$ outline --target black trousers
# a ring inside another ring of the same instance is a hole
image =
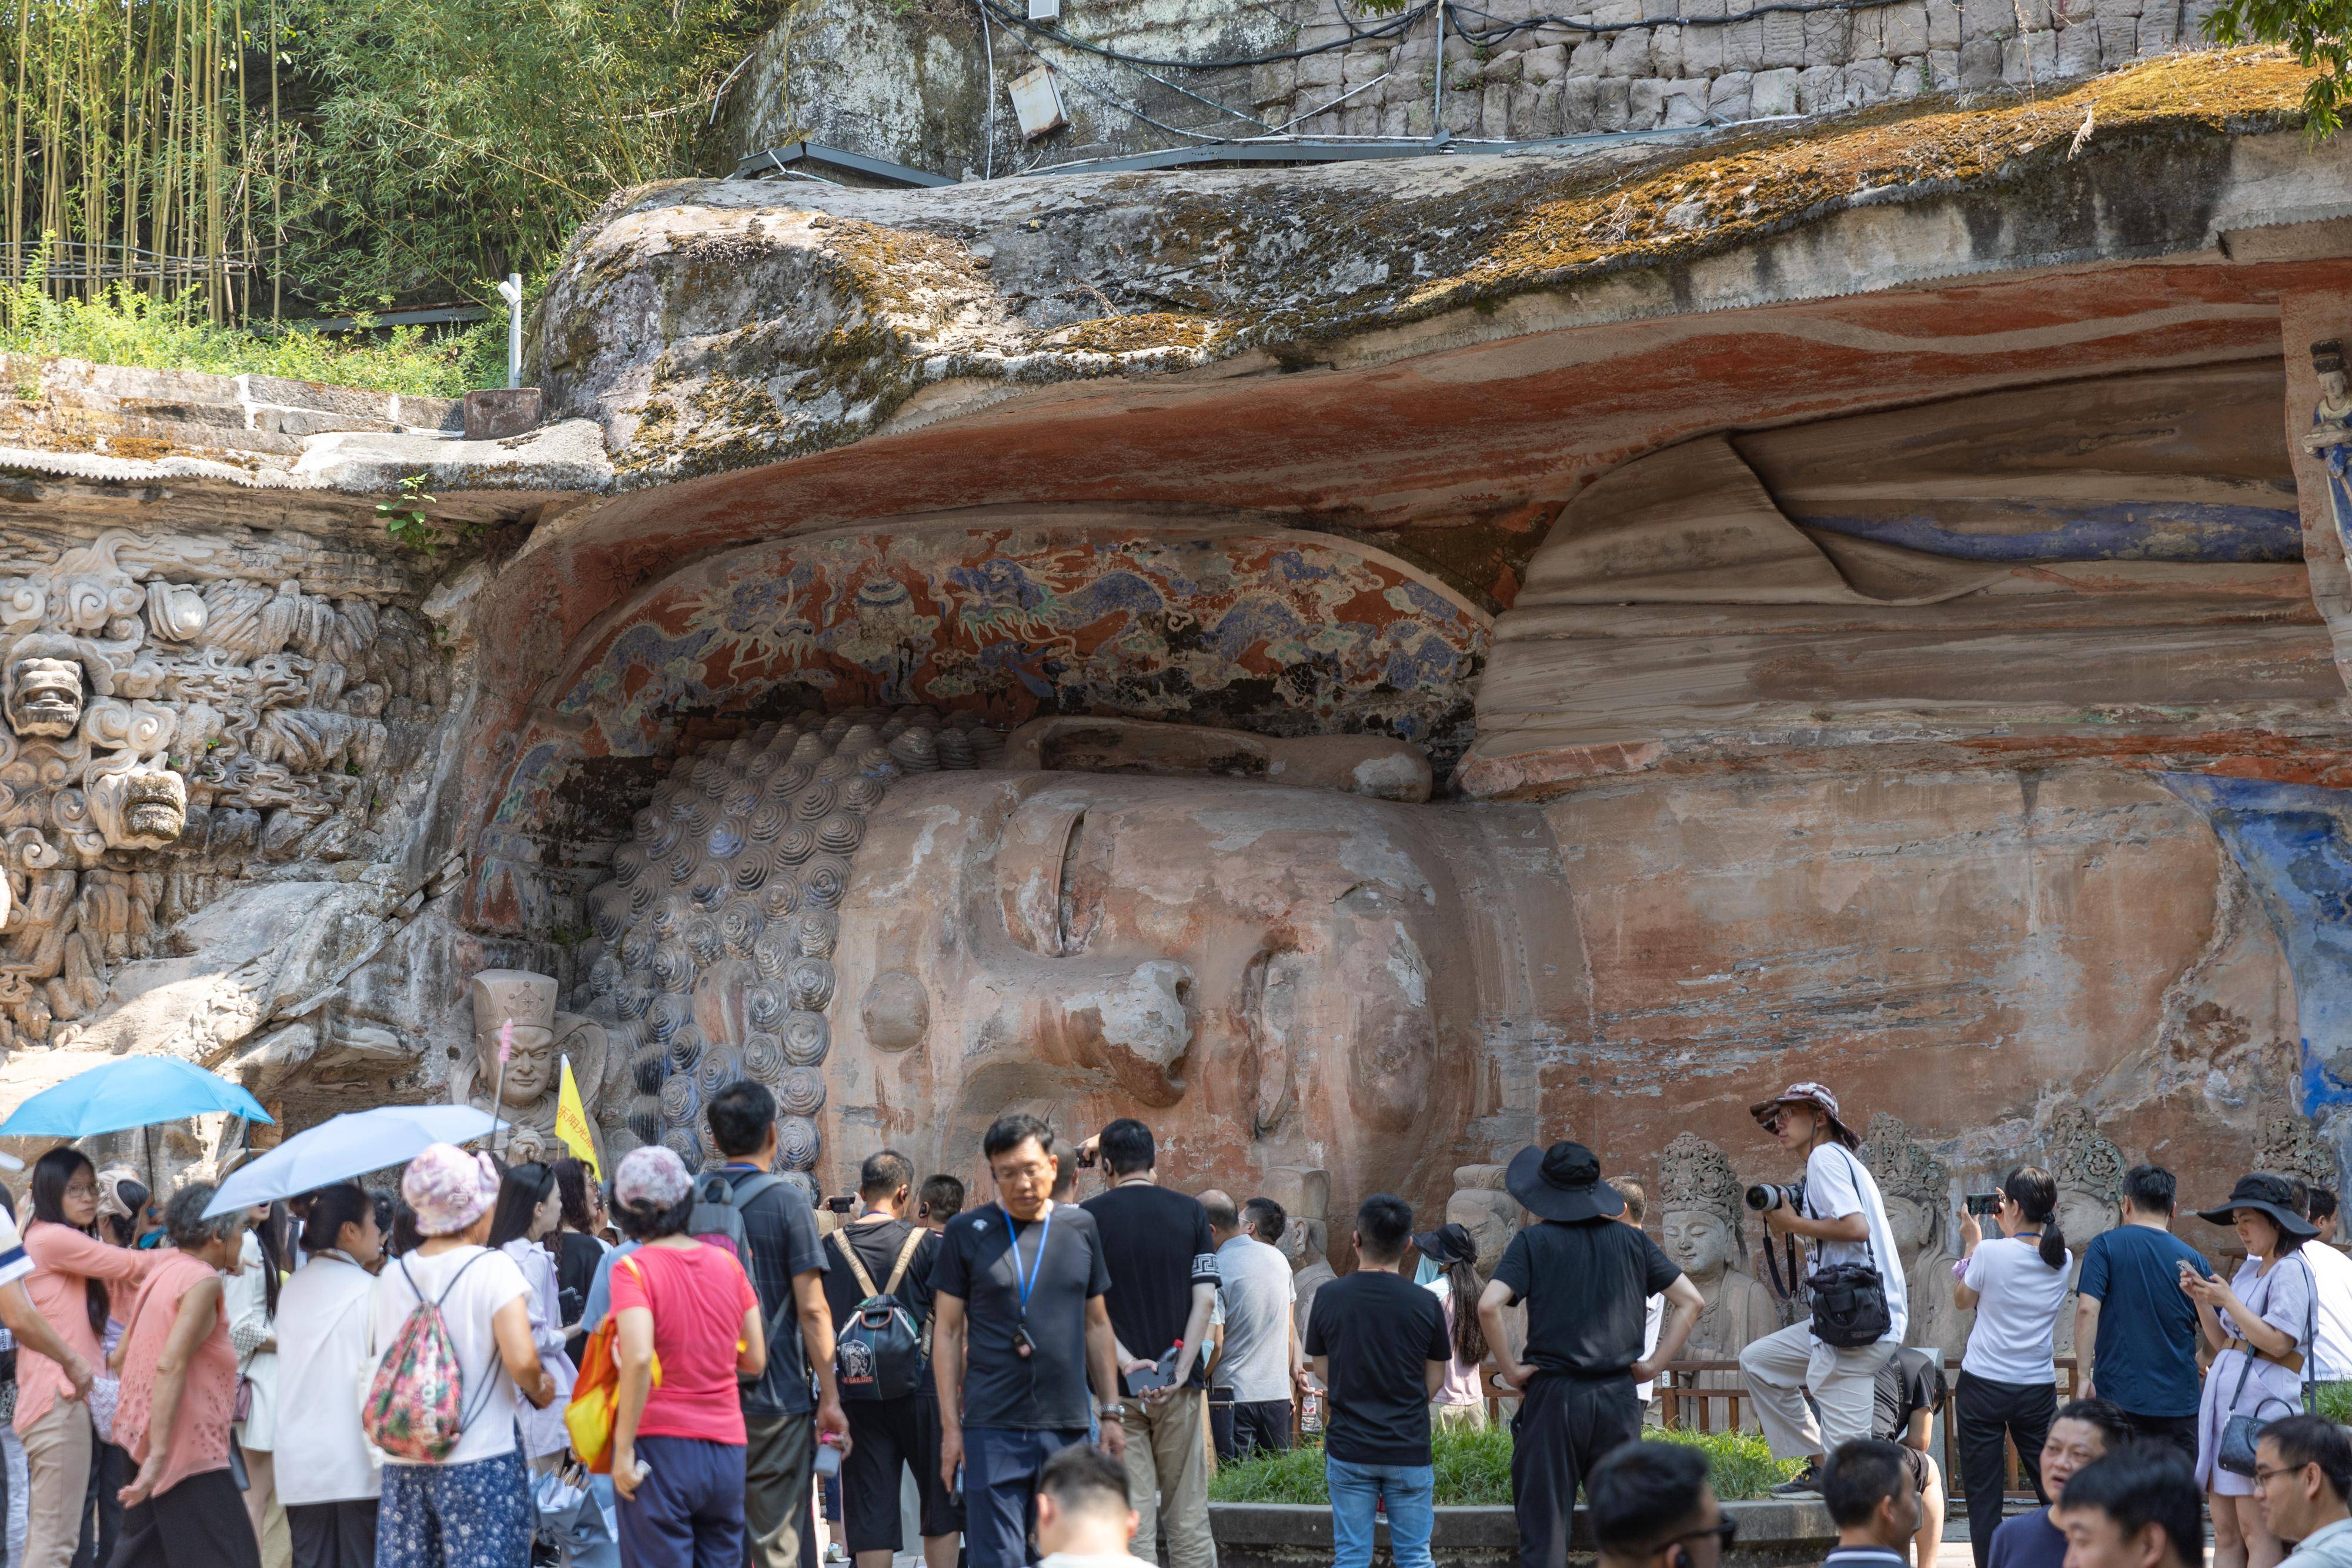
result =
[[[86,1568],[110,1563],[121,1529],[123,1511],[118,1492],[130,1482],[138,1469],[122,1448],[98,1438],[94,1443],[89,1480],[77,1549],[70,1568]]]
[[[1643,1427],[1632,1377],[1622,1374],[1608,1379],[1582,1379],[1558,1374],[1538,1374],[1526,1391],[1513,1422],[1512,1483],[1520,1544],[1520,1568],[1566,1568],[1573,1511],[1582,1480],[1599,1460],[1622,1445],[1638,1440]]]
[[[1234,1463],[1257,1450],[1286,1451],[1293,1447],[1293,1412],[1288,1399],[1248,1402],[1234,1401],[1230,1389],[1213,1392],[1210,1406],[1211,1427],[1215,1454],[1221,1463]]]
[[[258,1547],[242,1496],[227,1469],[201,1472],[124,1511],[122,1531],[110,1568],[260,1568]]]
[[[1978,1377],[1963,1370],[1957,1383],[1955,1434],[1976,1568],[1988,1568],[1993,1531],[2001,1521],[2006,1482],[2004,1437],[2014,1441],[2024,1476],[2043,1503],[2038,1459],[2054,1417],[2057,1397],[2053,1384],[2016,1385]]]
[[[374,1568],[378,1500],[370,1498],[323,1503],[286,1505],[293,1568]]]
[[[2124,1416],[2137,1437],[2169,1444],[2177,1448],[2194,1464],[2198,1447],[2197,1417],[2195,1414],[2175,1416],[2145,1416],[2125,1410]]]

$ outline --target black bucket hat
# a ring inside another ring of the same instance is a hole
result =
[[[2197,1212],[2200,1218],[2219,1226],[2233,1225],[2236,1210],[2253,1209],[2273,1219],[2284,1236],[2301,1241],[2317,1236],[2317,1228],[2294,1210],[2292,1191],[2287,1182],[2278,1176],[2257,1172],[2239,1178],[2226,1204]]]
[[[1529,1145],[1512,1158],[1506,1175],[1507,1188],[1524,1207],[1543,1219],[1569,1222],[1619,1216],[1624,1209],[1624,1200],[1617,1191],[1601,1179],[1600,1162],[1591,1150],[1577,1142],[1560,1142],[1547,1149]]]
[[[1457,1222],[1448,1222],[1433,1230],[1413,1235],[1411,1239],[1415,1249],[1434,1263],[1444,1266],[1456,1263],[1475,1264],[1476,1258],[1475,1241],[1465,1226]]]

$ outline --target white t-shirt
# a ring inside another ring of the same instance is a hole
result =
[[[1240,1233],[1220,1247],[1215,1257],[1220,1274],[1218,1300],[1226,1333],[1215,1381],[1232,1390],[1235,1402],[1259,1403],[1290,1399],[1292,1388],[1288,1361],[1294,1288],[1290,1266],[1278,1249]]]
[[[1858,1156],[1833,1141],[1818,1145],[1809,1157],[1805,1181],[1807,1218],[1830,1220],[1860,1212],[1865,1216],[1870,1242],[1854,1241],[1814,1241],[1817,1268],[1848,1262],[1874,1264],[1884,1283],[1892,1324],[1878,1343],[1900,1343],[1907,1328],[1907,1298],[1905,1275],[1876,1182]]]
[[[2070,1259],[2053,1269],[2041,1260],[2039,1240],[2001,1237],[1985,1240],[1969,1259],[1962,1281],[1979,1295],[1962,1362],[1963,1370],[1977,1377],[2011,1385],[2045,1386],[2054,1379],[2053,1335],[2057,1316],[2068,1294],[2072,1272]]]
[[[2295,1253],[2309,1264],[2316,1289],[2314,1334],[2316,1343],[2317,1365],[2313,1375],[2322,1380],[2352,1380],[2352,1258],[2315,1239],[2305,1242]]]
[[[459,1441],[442,1463],[462,1465],[514,1450],[516,1388],[497,1350],[492,1321],[497,1312],[513,1301],[529,1298],[530,1288],[512,1259],[502,1252],[474,1246],[460,1246],[433,1257],[415,1252],[387,1261],[375,1284],[373,1298],[373,1346],[378,1356],[392,1344],[420,1296],[438,1302],[458,1359],[463,1380],[462,1408],[468,1419]],[[386,1464],[418,1462],[385,1456]]]
[[[359,1425],[362,1375],[371,1375],[377,1361],[367,1354],[374,1278],[338,1253],[320,1253],[295,1271],[282,1287],[276,1325],[280,1386],[300,1395],[282,1400],[278,1414],[277,1444],[290,1459],[278,1483],[278,1499],[290,1506],[377,1498],[381,1479]]]
[[[1649,1296],[1645,1301],[1643,1343],[1642,1359],[1648,1360],[1656,1350],[1664,1318],[1664,1297],[1661,1294]],[[1654,1381],[1635,1384],[1636,1401],[1645,1406],[1652,1400],[1654,1387]]]

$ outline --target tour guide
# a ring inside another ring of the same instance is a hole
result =
[[[1854,1152],[1860,1141],[1840,1119],[1838,1103],[1830,1090],[1817,1082],[1799,1082],[1777,1098],[1750,1106],[1752,1116],[1784,1146],[1807,1157],[1801,1214],[1785,1204],[1765,1210],[1768,1239],[1790,1234],[1813,1239],[1816,1270],[1849,1263],[1876,1270],[1890,1324],[1873,1343],[1844,1347],[1823,1343],[1809,1322],[1797,1323],[1751,1343],[1739,1356],[1764,1436],[1777,1458],[1802,1458],[1809,1462],[1801,1475],[1774,1490],[1781,1493],[1819,1491],[1822,1456],[1871,1433],[1877,1372],[1901,1343],[1908,1322],[1906,1281],[1876,1182]],[[1804,1397],[1808,1388],[1821,1409],[1818,1427]]]
[[[1477,1304],[1482,1325],[1498,1363],[1500,1381],[1523,1393],[1513,1427],[1512,1479],[1523,1568],[1564,1568],[1579,1482],[1610,1452],[1640,1437],[1643,1421],[1633,1385],[1652,1379],[1683,1347],[1705,1303],[1700,1292],[1644,1232],[1614,1220],[1625,1209],[1622,1196],[1601,1181],[1598,1158],[1581,1144],[1562,1141],[1547,1150],[1529,1145],[1511,1160],[1507,1176],[1507,1190],[1543,1222],[1515,1236]],[[1647,1297],[1663,1292],[1674,1309],[1650,1359],[1642,1359]],[[1528,1302],[1525,1364],[1512,1359],[1500,1313],[1521,1299]]]
[[[1039,1474],[1054,1453],[1088,1438],[1088,1374],[1098,1399],[1102,1448],[1113,1460],[1124,1459],[1124,1438],[1113,1333],[1104,1298],[1110,1280],[1096,1222],[1083,1208],[1050,1200],[1058,1166],[1051,1128],[1033,1115],[999,1117],[984,1135],[983,1145],[1000,1202],[956,1217],[945,1228],[931,1278],[935,1297],[933,1366],[939,1394],[942,1479],[955,1490],[961,1468],[967,1511],[966,1546],[971,1568],[1018,1568],[1025,1561]]]

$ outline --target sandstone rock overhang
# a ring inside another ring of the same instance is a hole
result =
[[[2046,96],[1927,97],[1827,121],[1534,153],[1248,172],[1075,175],[906,193],[725,181],[676,183],[622,193],[578,237],[551,291],[540,343],[553,410],[603,422],[621,488],[658,486],[807,455],[1020,402],[1052,401],[1089,382],[1138,390],[1311,370],[1360,374],[1466,347],[1669,317],[1786,305],[2005,274],[2163,260],[2234,261],[2231,235],[2252,235],[2252,258],[2292,258],[2263,233],[2352,217],[2352,147],[2301,135],[2305,71],[2276,55],[2241,51],[2171,57]]]

